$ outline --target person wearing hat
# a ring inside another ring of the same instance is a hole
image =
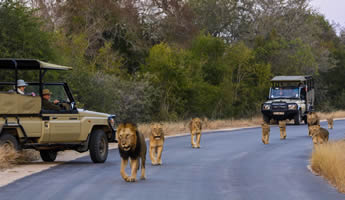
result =
[[[52,110],[59,111],[62,109],[58,106],[54,104],[56,104],[60,102],[57,100],[54,101],[54,103],[50,102],[50,100],[52,93],[48,90],[50,89],[43,89],[42,94],[42,108],[45,110]]]
[[[17,92],[20,94],[25,95],[25,89],[28,85],[25,81],[20,79],[21,80],[17,80]]]
[[[17,93],[23,95],[37,96],[36,95],[34,92],[29,93],[25,93],[25,89],[28,85],[25,81],[20,79],[21,80],[17,80]],[[14,93],[16,92],[15,89],[7,91],[10,93]]]

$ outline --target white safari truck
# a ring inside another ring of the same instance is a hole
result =
[[[280,120],[293,119],[295,124],[299,125],[302,120],[306,123],[307,121],[307,113],[313,109],[315,96],[314,91],[314,81],[312,76],[307,75],[303,76],[278,76],[274,77],[271,81],[271,87],[269,91],[269,95],[267,101],[262,104],[261,111],[265,122],[269,123],[271,119]]]
[[[102,163],[106,161],[108,153],[108,142],[115,142],[115,116],[107,114],[78,109],[75,101],[67,84],[62,82],[56,83],[43,82],[46,73],[52,70],[65,71],[71,70],[71,68],[29,59],[0,59],[0,71],[1,75],[11,81],[8,82],[0,81],[0,145],[6,145],[11,146],[18,150],[23,149],[34,149],[39,151],[43,161],[55,161],[58,151],[69,150],[74,150],[78,152],[84,152],[89,150],[91,158],[94,163]],[[18,90],[18,77],[25,73],[30,73],[39,80],[35,82],[28,82],[25,91],[28,94],[20,94]],[[51,93],[51,99],[60,101],[56,105],[61,109],[55,110],[46,109],[42,105],[43,100],[42,91],[48,89]]]

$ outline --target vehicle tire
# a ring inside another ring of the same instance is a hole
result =
[[[106,161],[108,154],[108,140],[104,131],[100,129],[95,129],[97,130],[92,131],[89,143],[89,147],[90,155],[91,158],[94,163],[103,163]]]
[[[51,162],[55,161],[55,160],[57,156],[57,151],[51,150],[40,150],[40,155],[43,161],[46,162]]]
[[[270,124],[270,118],[268,116],[264,115],[263,114],[263,119],[265,123]]]
[[[305,115],[304,120],[304,124],[308,125],[307,124],[307,115]]]
[[[298,111],[294,118],[294,124],[296,125],[300,125],[301,118],[300,111]]]
[[[19,150],[21,149],[19,144],[17,138],[11,134],[7,133],[3,133],[0,137],[0,146],[8,146],[13,148],[18,151]]]

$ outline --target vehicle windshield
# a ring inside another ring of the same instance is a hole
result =
[[[51,98],[53,100],[59,100],[61,102],[70,103],[70,99],[68,97],[68,95],[67,95],[63,85],[46,85],[45,84],[44,89],[50,89],[48,90],[52,93]]]
[[[299,88],[291,88],[275,87],[276,88],[271,88],[270,97],[270,99],[285,98],[291,98],[296,99],[294,98],[299,98]]]

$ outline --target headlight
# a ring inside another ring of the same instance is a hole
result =
[[[297,108],[297,104],[289,104],[288,107],[289,110],[296,110]]]
[[[263,105],[263,110],[270,110],[271,106],[272,105],[266,104]]]
[[[110,126],[111,126],[114,131],[116,127],[115,126],[115,115],[112,115],[108,117],[108,122]]]

